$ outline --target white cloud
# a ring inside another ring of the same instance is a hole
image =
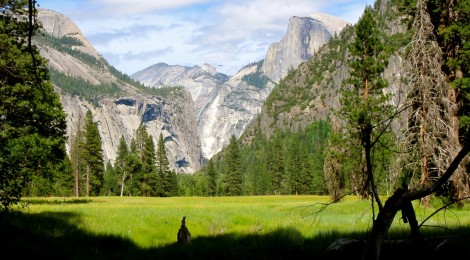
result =
[[[90,0],[95,4],[102,5],[105,11],[109,11],[111,15],[130,15],[146,13],[164,10],[171,9],[203,3],[209,0],[147,0]]]
[[[288,21],[291,16],[307,16],[316,12],[322,12],[337,16],[351,22],[355,22],[367,3],[371,4],[374,0],[333,0],[325,1],[297,0],[293,1],[277,0],[176,0],[169,1],[156,0],[75,0],[64,3],[65,14],[71,17],[95,46],[115,67],[126,73],[131,74],[153,64],[161,62],[192,66],[207,63],[214,65],[223,73],[232,74],[248,63],[263,59],[270,44],[281,39],[287,28]],[[55,5],[66,1],[44,0],[44,4]]]

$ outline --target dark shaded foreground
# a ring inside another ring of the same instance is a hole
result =
[[[37,214],[23,213],[12,213],[0,217],[0,258],[10,255],[15,259],[102,259],[275,259],[361,259],[366,234],[357,233],[353,234],[335,233],[322,234],[316,237],[305,239],[296,229],[281,229],[267,234],[257,235],[243,235],[229,234],[206,237],[194,237],[191,244],[182,245],[177,243],[175,229],[175,243],[161,247],[145,249],[138,246],[130,240],[116,236],[91,234],[77,228],[81,220],[79,215],[68,213],[46,213]],[[385,244],[382,253],[382,259],[386,260],[391,259],[397,260],[412,259],[451,259],[456,256],[462,259],[470,259],[470,226],[456,230],[435,231],[431,234],[422,233],[431,237],[418,244],[414,244],[405,240],[400,242],[392,241]],[[339,251],[333,252],[326,250],[337,238],[351,238],[348,243]],[[391,234],[391,238],[401,238],[404,234]],[[442,244],[437,252],[436,249],[438,244]]]

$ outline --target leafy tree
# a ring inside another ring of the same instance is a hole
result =
[[[243,174],[241,171],[241,158],[240,149],[235,136],[232,135],[227,149],[227,155],[228,171],[226,174],[226,195],[231,196],[239,196],[243,194]]]
[[[85,116],[84,129],[84,133],[83,158],[85,165],[86,172],[85,176],[86,184],[86,196],[95,195],[99,195],[99,193],[103,183],[103,176],[104,168],[103,153],[101,139],[97,125],[93,121],[92,111],[88,110]]]
[[[37,49],[31,42],[31,38],[39,28],[35,21],[36,11],[32,1],[10,0],[12,1],[1,1],[0,18],[0,145],[0,210],[6,211],[19,202],[24,188],[36,176],[49,176],[55,172],[53,168],[62,163],[65,157],[65,133],[66,125],[65,116],[58,95],[53,91],[53,87],[49,80],[49,76],[45,60],[41,58]]]

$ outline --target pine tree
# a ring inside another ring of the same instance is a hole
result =
[[[0,210],[6,211],[19,202],[24,188],[30,183],[34,176],[50,176],[54,170],[50,168],[62,163],[66,155],[65,148],[65,135],[66,125],[65,116],[58,94],[54,93],[53,87],[49,80],[49,74],[46,60],[41,57],[36,47],[32,45],[31,38],[38,30],[39,26],[35,22],[36,10],[32,0],[29,7],[27,1],[12,0],[7,2],[3,1],[0,10],[0,158]]]
[[[159,196],[169,196],[174,193],[172,186],[173,181],[174,177],[172,175],[169,167],[169,163],[162,133],[160,133],[159,138],[156,155],[157,159],[156,169],[158,178],[157,188],[157,192]]]
[[[240,149],[236,138],[232,134],[227,150],[227,155],[228,171],[226,174],[226,194],[229,196],[239,196],[243,194],[243,174],[241,171],[241,158]]]
[[[286,182],[285,169],[284,149],[281,137],[279,132],[276,132],[274,138],[272,147],[270,151],[270,154],[268,158],[268,162],[267,171],[271,177],[272,183],[272,194],[282,194],[284,183]]]
[[[71,136],[70,155],[70,160],[72,167],[74,179],[74,196],[79,197],[82,190],[81,188],[82,178],[81,173],[84,172],[84,163],[83,156],[84,137],[82,129],[82,114],[83,113],[79,112],[78,119],[76,125],[76,129],[75,133]]]
[[[141,191],[143,196],[147,196],[156,195],[156,192],[154,190],[157,183],[156,169],[155,166],[156,162],[155,157],[156,156],[155,147],[152,136],[148,134],[145,126],[141,124],[136,132],[136,148],[143,166],[143,173],[141,177]]]
[[[454,147],[453,156],[457,153],[456,147],[462,147],[470,143],[470,79],[469,71],[470,63],[470,4],[468,0],[456,1],[443,1],[431,0],[426,2],[430,9],[429,13],[434,29],[434,35],[437,36],[437,41],[442,52],[442,57],[445,62],[442,68],[450,85],[449,92],[450,100],[457,105],[452,114],[452,126],[454,130],[450,135],[451,140]],[[470,168],[470,160],[467,159],[465,163],[458,168],[448,184],[450,190],[446,192],[452,199],[459,200],[467,197],[470,192],[470,178],[466,169]]]
[[[340,101],[342,106],[339,115],[344,120],[345,124],[343,132],[346,134],[344,141],[349,143],[348,147],[355,147],[359,142],[362,152],[357,155],[357,159],[362,162],[362,174],[359,178],[363,184],[361,188],[363,197],[369,196],[369,190],[381,209],[382,207],[375,180],[373,167],[374,163],[372,154],[374,149],[377,149],[383,136],[391,131],[388,123],[392,115],[393,111],[388,103],[390,95],[384,94],[383,90],[387,85],[386,80],[382,78],[382,74],[385,68],[384,46],[380,38],[379,28],[374,16],[372,8],[367,6],[363,15],[355,26],[355,37],[353,41],[349,46],[349,50],[351,57],[349,64],[350,74],[341,90],[341,94]]]
[[[128,171],[128,165],[127,161],[128,161],[129,150],[126,142],[124,138],[124,136],[121,136],[118,147],[117,156],[115,161],[114,170],[118,179],[120,188],[120,196],[122,197],[124,193],[126,182],[127,179],[129,174]]]
[[[213,161],[211,160],[209,160],[206,170],[206,174],[208,181],[208,195],[211,196],[215,196],[217,191],[217,174],[215,170]]]
[[[102,146],[101,139],[98,128],[93,121],[92,111],[88,110],[85,116],[84,129],[84,158],[86,170],[86,196],[95,195],[99,195],[103,182],[104,163]]]
[[[106,167],[104,173],[104,180],[101,194],[105,196],[110,196],[117,195],[119,190],[119,181],[117,177],[116,173],[110,161],[106,162]]]

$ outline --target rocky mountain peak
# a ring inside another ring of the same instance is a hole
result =
[[[72,37],[78,40],[83,43],[83,46],[76,46],[75,48],[79,49],[79,50],[92,55],[96,57],[100,56],[98,52],[86,38],[82,32],[76,24],[70,19],[66,16],[62,14],[52,10],[40,8],[39,7],[37,19],[41,24],[45,33],[55,37]]]
[[[326,15],[317,15],[316,18],[310,17],[302,17],[294,16],[290,18],[286,33],[280,42],[274,43],[269,48],[264,61],[263,71],[268,77],[277,82],[288,74],[289,70],[297,68],[301,63],[309,60],[323,45],[327,43],[330,39],[337,31],[342,29],[341,25],[346,23],[339,22],[339,19],[334,19]]]
[[[349,23],[341,19],[337,18],[337,17],[322,13],[316,13],[311,15],[311,18],[318,20],[324,23],[326,27],[327,27],[331,34],[339,34]]]

